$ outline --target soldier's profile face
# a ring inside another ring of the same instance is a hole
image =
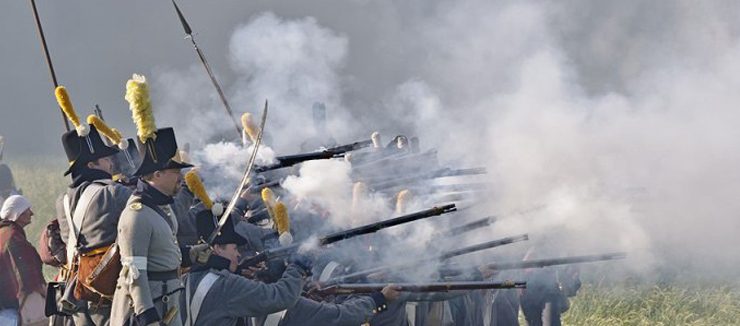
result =
[[[237,270],[238,264],[240,258],[240,254],[237,248],[236,244],[226,244],[224,245],[218,245],[214,246],[214,253],[220,256],[229,260],[230,262],[230,266],[229,268],[231,272],[235,272]]]
[[[173,196],[180,190],[181,185],[182,175],[179,169],[168,169],[160,171],[159,176],[159,180],[156,181],[168,192],[168,195]]]

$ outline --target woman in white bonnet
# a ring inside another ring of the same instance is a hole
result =
[[[31,223],[33,213],[30,202],[21,195],[12,195],[5,200],[0,211],[0,285],[0,325],[20,325],[20,311],[26,300],[34,293],[45,294],[45,283],[41,269],[41,260],[36,250],[27,240],[23,228]]]

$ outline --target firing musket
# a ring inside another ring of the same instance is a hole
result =
[[[455,204],[449,204],[439,207],[435,207],[425,210],[378,222],[373,223],[343,231],[336,232],[319,238],[317,242],[318,246],[325,246],[333,243],[363,235],[373,233],[383,229],[435,216],[438,216],[456,211]],[[254,256],[242,260],[239,265],[240,269],[245,269],[249,267],[254,267],[260,263],[274,258],[287,256],[294,252],[305,243],[297,243],[292,245],[266,250],[261,252]]]
[[[368,182],[374,190],[378,191],[404,185],[413,184],[421,181],[445,177],[487,174],[487,168],[481,167],[479,168],[455,169],[445,168],[434,171],[431,172],[404,178],[393,178],[380,182],[375,183],[371,181]]]
[[[442,292],[487,289],[519,289],[526,288],[526,282],[514,281],[495,282],[475,281],[469,281],[467,282],[444,282],[422,283],[407,283],[393,284],[400,292],[413,292],[417,293],[434,292]],[[337,295],[366,294],[380,291],[389,284],[384,283],[355,283],[351,284],[337,284],[314,290],[322,295]]]
[[[380,273],[395,270],[406,269],[412,267],[416,267],[422,264],[434,261],[442,261],[467,254],[497,247],[522,241],[528,240],[528,234],[520,235],[504,238],[483,243],[445,252],[430,258],[420,259],[401,264],[382,266],[336,277],[331,279],[324,283],[324,285],[329,285],[346,282],[353,282],[363,279],[372,274]]]
[[[623,259],[624,259],[628,256],[624,251],[604,254],[594,255],[574,256],[554,258],[541,259],[522,261],[498,262],[482,265],[481,267],[497,271],[548,267],[552,266],[576,264]],[[456,275],[464,272],[460,268],[448,267],[440,269],[440,274],[445,275]]]
[[[403,174],[407,172],[415,171],[438,165],[437,150],[433,149],[422,153],[413,154],[405,153],[399,153],[395,155],[386,156],[369,162],[365,161],[361,153],[357,155],[353,154],[350,160],[353,164],[353,175],[360,176],[367,178],[371,176],[386,176],[389,174]],[[364,152],[364,155],[376,155],[379,153],[370,151],[372,152]]]
[[[445,236],[455,236],[471,231],[488,226],[492,224],[497,220],[497,216],[488,216],[490,217],[485,217],[465,224],[460,226],[456,227],[440,232],[440,235]]]
[[[174,6],[185,33],[186,35],[186,39],[190,40],[198,56],[218,94],[220,99],[233,123],[234,124],[240,140],[242,136],[242,132],[224,93],[204,55],[200,48],[198,46],[194,39],[193,32],[190,26],[174,0],[171,0]]]
[[[341,157],[348,152],[358,150],[372,145],[372,140],[365,140],[349,144],[333,147],[314,152],[276,157],[277,163],[263,166],[258,166],[254,169],[257,173],[269,171],[292,166],[304,162],[312,160],[331,159]]]
[[[55,90],[59,86],[53,65],[44,34],[40,19],[35,2],[35,0],[29,0],[31,6],[37,29],[41,43],[42,49],[44,53],[47,65],[52,81]],[[60,111],[62,115],[63,122],[65,126],[66,131],[70,131],[70,126],[63,109],[62,109],[60,105]]]

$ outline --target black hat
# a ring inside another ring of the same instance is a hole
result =
[[[192,167],[192,165],[181,161],[173,128],[163,128],[157,130],[155,138],[149,140],[145,143],[141,143],[139,139],[137,142],[139,151],[139,155],[143,158],[137,170],[134,174],[136,176],[143,176],[157,171],[169,169],[179,169]]]
[[[216,228],[219,219],[212,214],[211,210],[203,208],[204,209],[196,213],[196,226],[199,238],[206,240]],[[213,244],[217,244],[221,245],[228,244],[235,244],[239,246],[246,244],[248,241],[236,232],[234,226],[234,216],[232,215],[230,219],[225,223],[217,237],[214,240]]]
[[[95,127],[91,125],[89,125],[89,135],[82,137],[79,136],[76,130],[72,130],[67,132],[62,135],[62,143],[69,162],[69,168],[64,174],[65,176],[69,174],[74,170],[96,160],[116,154],[120,151],[115,147],[110,147],[106,145]]]

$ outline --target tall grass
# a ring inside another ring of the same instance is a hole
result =
[[[572,301],[571,308],[563,316],[563,324],[568,325],[706,325],[740,325],[740,289],[727,285],[717,285],[683,284],[661,285],[640,284],[632,285],[610,285],[586,284]]]
[[[41,233],[48,221],[56,217],[55,200],[61,195],[70,179],[63,176],[65,159],[60,157],[40,156],[30,156],[21,158],[15,158],[6,162],[13,172],[16,184],[23,194],[32,203],[32,209],[35,213],[31,224],[25,228],[28,240],[36,247]],[[55,274],[56,270],[45,265],[44,274],[50,279]]]

